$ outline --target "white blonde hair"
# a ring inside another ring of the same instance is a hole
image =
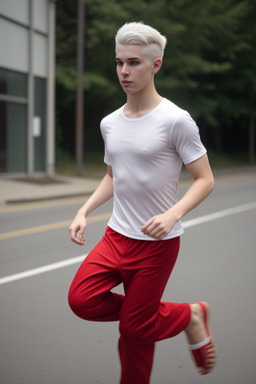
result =
[[[145,47],[144,53],[154,59],[158,57],[162,59],[167,41],[166,37],[160,34],[160,32],[150,26],[146,25],[142,22],[131,22],[123,25],[117,32],[115,39],[116,46],[119,45],[140,45]]]

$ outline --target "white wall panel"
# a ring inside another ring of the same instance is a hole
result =
[[[9,69],[28,73],[29,64],[28,63],[29,41],[29,33],[27,29],[8,21],[4,19],[0,19],[0,66]]]
[[[34,28],[46,33],[47,33],[48,29],[48,21],[47,17],[48,11],[47,6],[48,8],[48,0],[34,0]]]
[[[0,13],[1,13],[6,16],[26,24],[27,26],[29,23],[29,0],[0,0]],[[47,2],[46,0],[43,1]]]
[[[34,36],[34,57],[33,59],[34,67],[33,69],[34,75],[45,78],[47,75],[47,38],[39,34],[35,33]]]

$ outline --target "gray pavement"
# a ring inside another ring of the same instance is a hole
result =
[[[83,194],[90,193],[99,180],[83,178],[67,178],[57,175],[62,179],[49,184],[9,180],[10,190],[1,188],[7,180],[0,180],[0,193],[6,206],[0,207],[0,232],[3,236],[0,242],[1,288],[0,292],[1,312],[0,328],[1,338],[0,361],[0,384],[117,384],[120,368],[117,350],[118,326],[117,322],[103,323],[85,322],[73,315],[68,306],[67,297],[69,286],[81,261],[100,239],[107,225],[107,214],[111,212],[112,206],[110,201],[95,211],[86,231],[86,242],[84,247],[78,247],[69,240],[67,224],[83,201]],[[201,377],[197,374],[182,334],[173,339],[157,343],[151,384],[254,384],[256,380],[256,370],[254,354],[256,339],[254,327],[256,321],[255,292],[255,269],[256,171],[256,167],[217,171],[215,189],[208,199],[184,218],[185,233],[182,237],[180,255],[163,297],[163,301],[190,302],[205,300],[211,304],[211,323],[218,350],[218,359],[216,367],[210,375]],[[7,205],[12,202],[46,199],[68,196],[68,192],[72,195],[80,194],[79,198],[47,201],[43,203]],[[183,174],[179,194],[183,195],[189,185],[187,175]],[[115,287],[116,292],[123,293],[123,287]]]
[[[0,178],[0,205],[9,204],[29,202],[77,196],[81,196],[91,194],[95,189],[99,183],[100,179],[57,175],[52,179],[38,178],[28,181],[25,179]]]
[[[70,197],[90,195],[96,188],[100,182],[100,178],[79,177],[71,176],[56,175],[51,180],[44,177],[39,177],[32,179],[16,179],[0,177],[0,205],[30,202]],[[256,166],[248,166],[246,167],[241,167],[216,170],[213,171],[216,178],[219,178],[232,176],[242,177],[252,173],[256,174]],[[181,182],[187,181],[190,177],[188,173],[184,171],[181,176]]]
[[[1,338],[0,359],[0,384],[117,384],[120,371],[120,367],[117,349],[118,333],[118,322],[103,323],[85,322],[74,316],[68,306],[67,297],[70,284],[81,261],[100,239],[106,228],[108,214],[112,208],[110,200],[95,211],[86,231],[86,242],[84,247],[79,247],[69,240],[67,224],[83,201],[82,197],[42,203],[0,206],[0,232],[3,236],[0,245],[1,286],[0,293],[1,310],[0,323]],[[211,308],[211,323],[218,350],[217,366],[211,374],[202,377],[197,374],[187,349],[184,335],[157,343],[151,384],[252,384],[256,383],[255,348],[256,341],[255,273],[256,266],[255,249],[256,197],[256,168],[213,172],[216,176],[215,190],[203,203],[184,218],[185,233],[182,237],[180,255],[163,297],[163,301],[190,302],[201,300],[209,301]],[[183,174],[179,195],[184,195],[189,183]],[[74,178],[65,180],[73,195],[77,191],[73,184]],[[81,179],[82,191],[86,192],[86,179]],[[115,287],[116,292],[123,293],[123,287]],[[17,189],[20,184],[16,181],[11,187]],[[50,198],[50,185],[46,186],[47,193]],[[62,182],[62,187],[66,194],[68,190]],[[13,280],[2,280],[14,276]],[[26,183],[27,188],[34,183]],[[64,264],[70,260],[73,264]]]

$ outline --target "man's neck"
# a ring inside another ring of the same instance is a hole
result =
[[[149,113],[152,110],[157,107],[157,105],[161,102],[163,98],[155,91],[153,94],[146,95],[146,93],[143,98],[142,95],[128,95],[127,98],[127,103],[125,107],[124,113],[126,117],[131,118],[138,118]]]

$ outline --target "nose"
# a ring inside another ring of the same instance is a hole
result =
[[[121,74],[123,75],[127,75],[128,73],[128,68],[126,64],[124,64],[122,65]]]

